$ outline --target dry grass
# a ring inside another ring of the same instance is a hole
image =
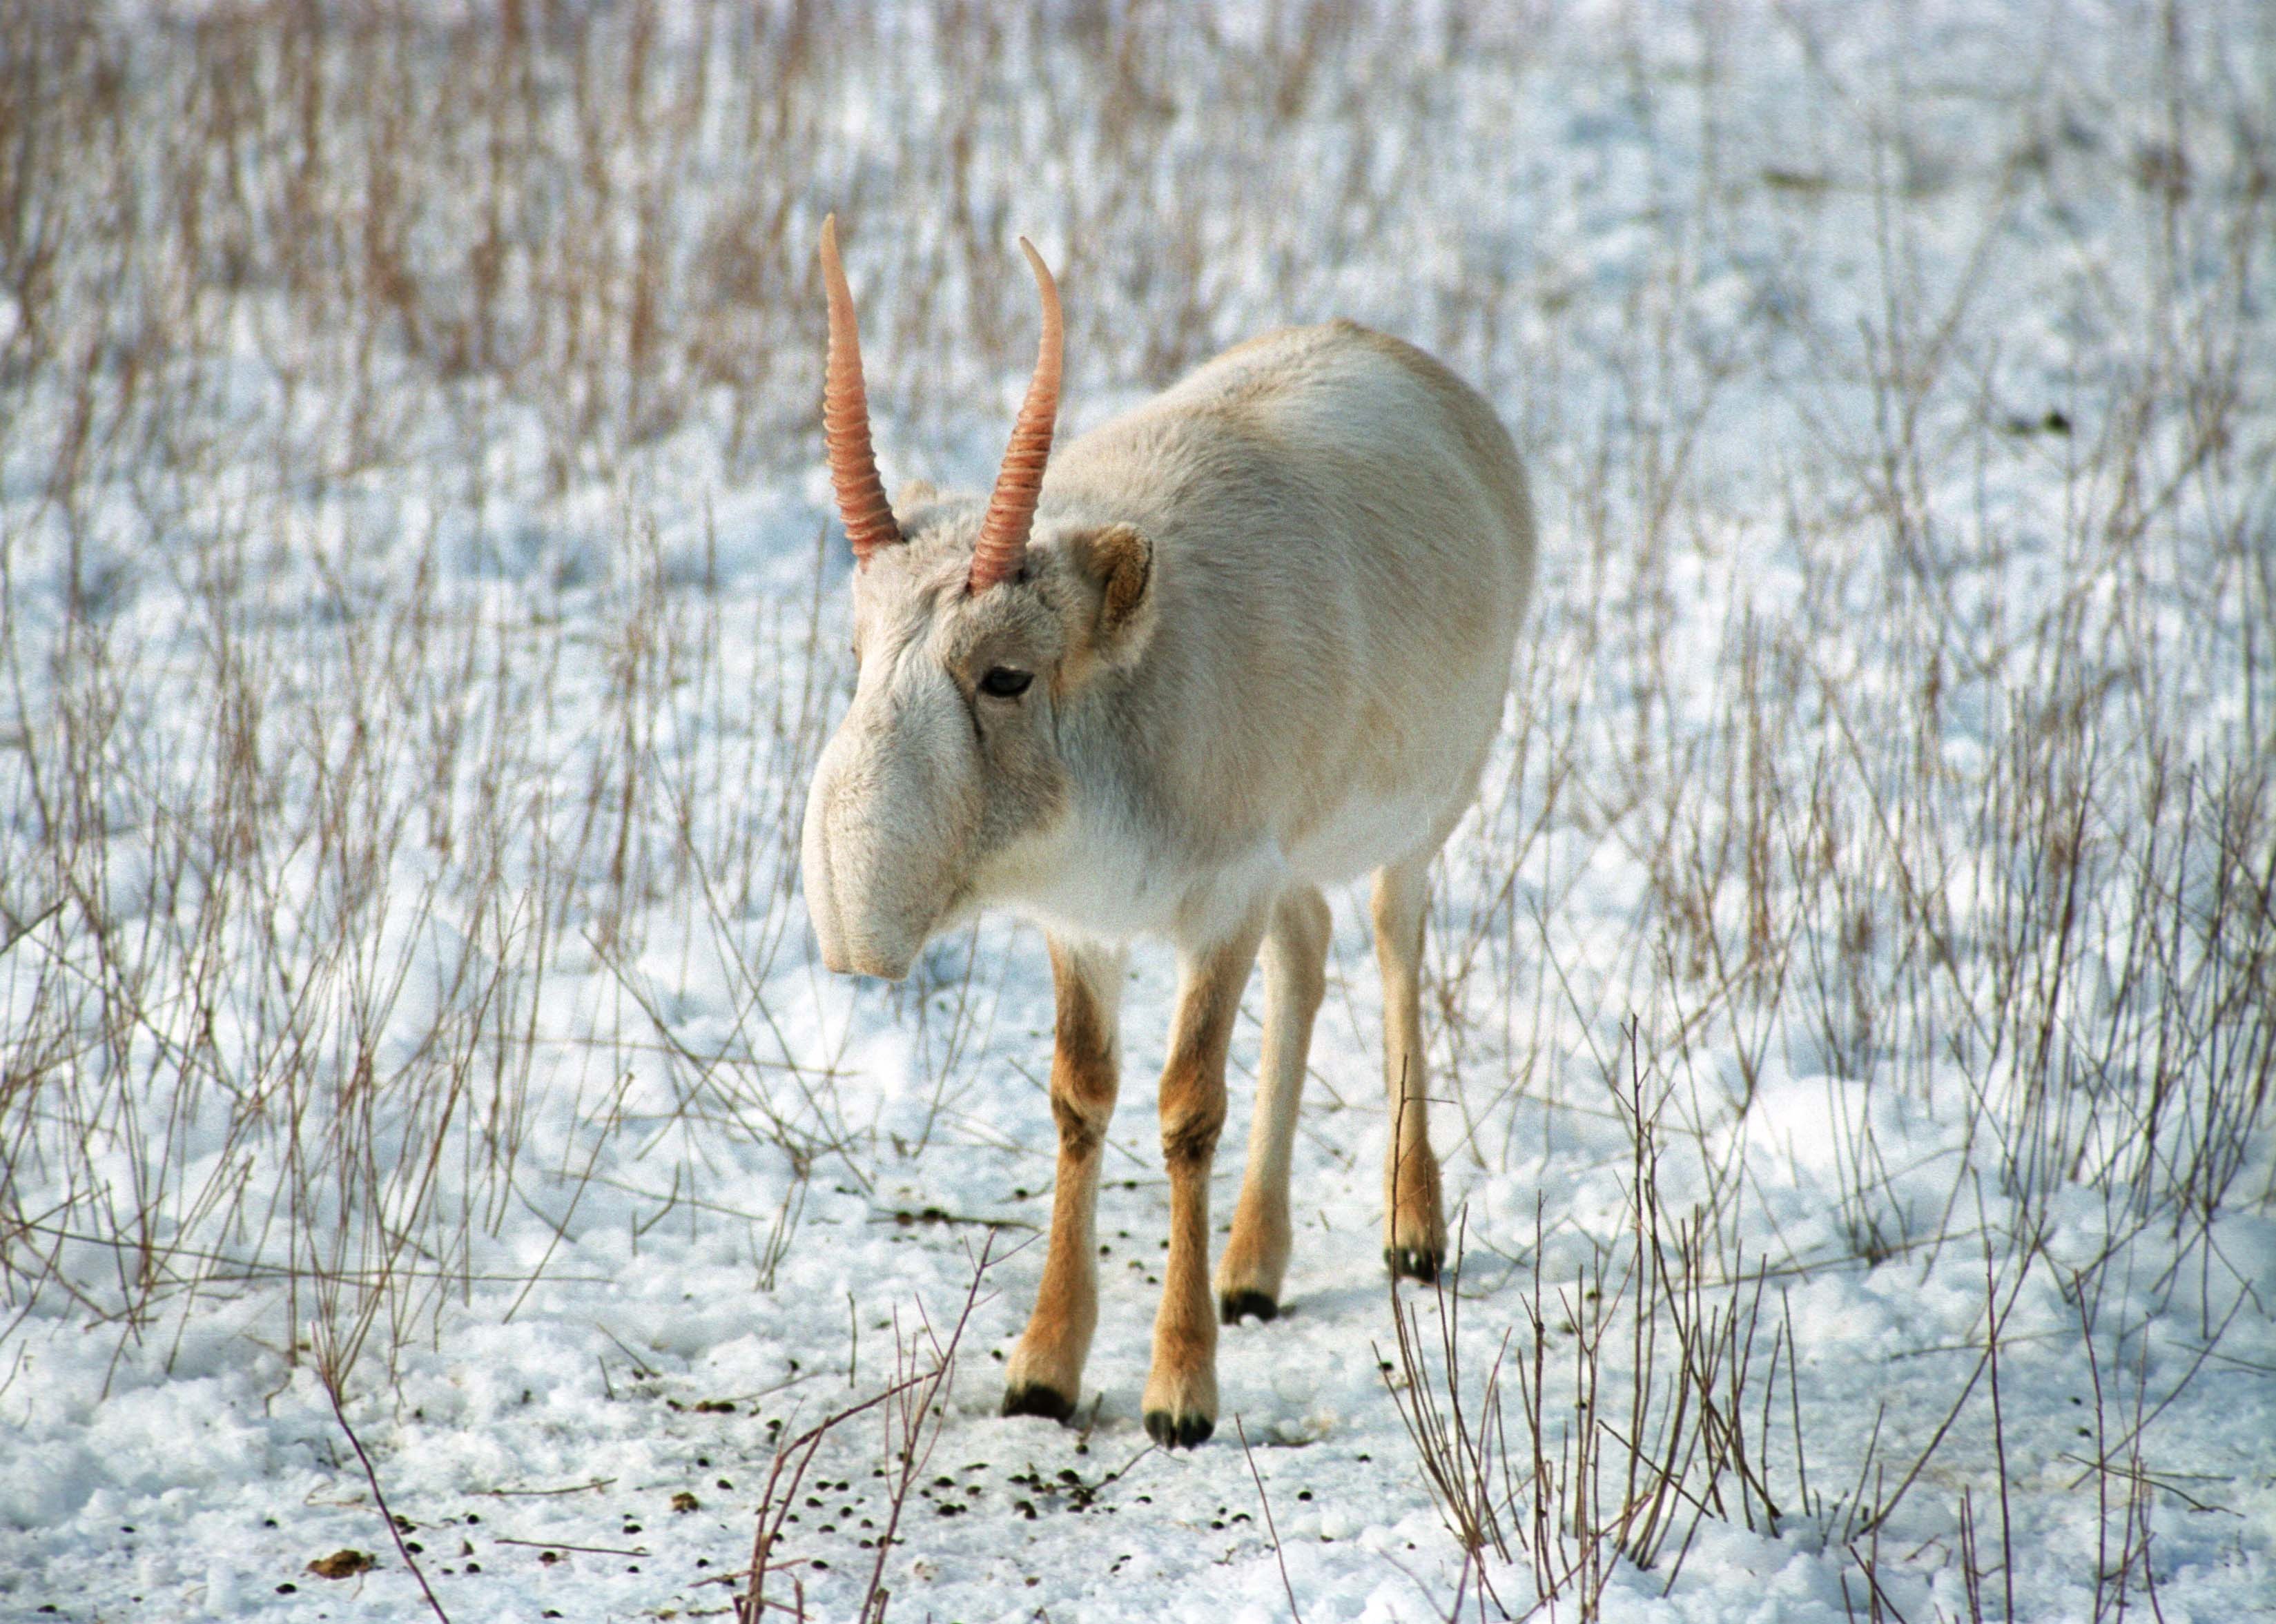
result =
[[[2027,1271],[2055,1271],[2094,1349],[2106,1260],[2159,1236],[2158,1304],[2195,1301],[2210,1339],[2237,1284],[2212,1235],[2224,1211],[2268,1209],[2276,1032],[2276,445],[2267,263],[2275,157],[2249,29],[2144,19],[2120,72],[2031,33],[1979,88],[1916,84],[1807,9],[1639,23],[1582,42],[1569,19],[1419,27],[1400,10],[1297,4],[1239,28],[1120,7],[504,6],[495,16],[298,4],[72,12],[0,4],[0,1300],[13,1322],[55,1299],[125,1340],[171,1335],[216,1301],[290,1348],[315,1325],[330,1381],[441,1333],[450,1305],[548,1270],[497,1244],[524,1207],[565,1233],[593,1178],[630,1180],[646,1218],[747,1224],[770,1288],[817,1168],[866,1189],[878,1150],[786,990],[809,988],[794,819],[845,673],[827,546],[786,572],[710,501],[804,476],[816,444],[814,228],[828,207],[851,223],[886,452],[951,474],[984,470],[1020,379],[1028,319],[1010,232],[1048,237],[1069,296],[1073,396],[1120,399],[1269,322],[1348,312],[1428,344],[1495,395],[1534,460],[1552,556],[1483,805],[1444,860],[1431,937],[1440,1074],[1463,1080],[1449,1165],[1505,1173],[1567,1119],[1612,1124],[1629,1149],[1627,1221],[1470,1238],[1532,1282],[1506,1360],[1469,1383],[1449,1301],[1443,1343],[1400,1316],[1410,1426],[1466,1546],[1529,1559],[1540,1592],[1591,1595],[1613,1556],[1673,1567],[1702,1514],[1848,1542],[1875,1610],[1876,1535],[1926,1455],[1807,1481],[1793,1328],[1767,1316],[1781,1280],[1956,1247],[1986,1256],[1982,1374],[1994,1385],[2001,1310]],[[933,1096],[922,1135],[975,1136],[969,1061],[997,1024],[1001,980],[952,944],[899,1005]],[[2139,1385],[2098,1392],[2089,1473],[2104,1501],[2110,1617],[2150,1575]],[[1819,1076],[1833,1137],[1827,1238],[1782,1247],[1756,1226],[1786,1128],[1757,1099]],[[1604,174],[1554,173],[1524,87],[1580,60],[1601,76]],[[1766,163],[1734,42],[1805,64],[1794,148]],[[1535,247],[1596,240],[1560,223],[1613,180],[1658,199],[1602,266]],[[1888,1124],[1931,1110],[1963,1130],[1931,1168],[1890,1165]],[[2100,1256],[2051,1253],[2054,1203],[2086,1190],[2105,1210]],[[781,1169],[780,1196],[747,1211],[716,1172],[723,1144]],[[1973,1598],[1991,1525],[1981,1496],[1960,1502]],[[722,989],[723,1021],[678,1013],[692,983]]]

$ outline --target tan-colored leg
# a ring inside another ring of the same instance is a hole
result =
[[[1328,907],[1317,889],[1304,887],[1286,893],[1275,908],[1264,943],[1265,1008],[1263,1043],[1244,1180],[1227,1247],[1217,1271],[1216,1288],[1221,1318],[1230,1325],[1247,1314],[1269,1321],[1277,1316],[1293,1239],[1289,1200],[1290,1161],[1314,1021],[1324,991],[1324,963],[1332,927]]]
[[[1030,1320],[1009,1361],[1003,1415],[1042,1415],[1063,1421],[1073,1415],[1080,1395],[1081,1374],[1097,1318],[1095,1211],[1100,1158],[1118,1090],[1119,1013],[1125,956],[1119,949],[1078,949],[1053,939],[1050,945],[1056,998],[1056,1036],[1051,1081],[1051,1102],[1059,1134],[1051,1226],[1043,1278]]]
[[[1241,991],[1256,957],[1263,921],[1261,909],[1256,919],[1214,948],[1183,959],[1169,1058],[1161,1080],[1159,1109],[1171,1203],[1169,1248],[1164,1293],[1156,1323],[1152,1362],[1142,1406],[1149,1435],[1165,1446],[1192,1446],[1213,1432],[1217,1398],[1214,1361],[1218,1326],[1211,1302],[1209,1272],[1209,1178],[1225,1112],[1225,1073],[1227,1051]]]
[[[1438,1165],[1428,1142],[1427,1081],[1420,1008],[1420,979],[1429,852],[1377,871],[1371,899],[1376,945],[1384,992],[1386,1080],[1392,1120],[1385,1166],[1385,1260],[1394,1276],[1434,1280],[1443,1264],[1445,1240]]]

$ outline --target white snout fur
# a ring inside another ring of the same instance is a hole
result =
[[[960,886],[975,821],[979,769],[962,701],[945,674],[921,657],[897,662],[897,669],[862,690],[819,761],[802,829],[802,868],[809,909],[823,960],[830,969],[899,980],[951,911]]]

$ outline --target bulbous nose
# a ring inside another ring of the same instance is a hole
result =
[[[831,855],[827,811],[828,785],[824,778],[816,778],[802,826],[801,862],[803,887],[820,956],[825,967],[834,974],[871,974],[854,949],[845,928]]]
[[[898,983],[907,976],[914,961],[914,949],[899,950],[867,931],[847,930],[837,892],[826,826],[817,828],[818,818],[810,811],[807,821],[802,864],[809,914],[823,962],[831,973],[864,975]]]
[[[831,971],[899,981],[907,977],[937,912],[922,881],[928,867],[920,819],[896,816],[896,799],[922,806],[922,785],[905,785],[898,775],[865,769],[864,747],[876,742],[855,732],[849,724],[825,750],[812,787],[802,828],[801,869],[809,914],[822,960]]]

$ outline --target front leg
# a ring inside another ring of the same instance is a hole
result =
[[[1262,910],[1228,939],[1201,953],[1181,956],[1180,987],[1169,1059],[1161,1080],[1159,1110],[1170,1189],[1171,1219],[1165,1288],[1156,1324],[1152,1364],[1142,1402],[1144,1425],[1156,1442],[1167,1446],[1192,1446],[1210,1437],[1218,1408],[1214,1362],[1218,1329],[1209,1279],[1209,1182],[1216,1145],[1225,1116],[1225,1059],[1242,990],[1256,957],[1263,925]]]
[[[1049,944],[1054,978],[1057,1021],[1050,1097],[1059,1135],[1051,1226],[1042,1283],[1030,1320],[1009,1361],[1003,1415],[1043,1415],[1063,1422],[1073,1415],[1080,1395],[1081,1374],[1097,1317],[1095,1211],[1100,1157],[1118,1090],[1118,1024],[1125,955],[1119,948],[1077,948],[1053,938]]]

